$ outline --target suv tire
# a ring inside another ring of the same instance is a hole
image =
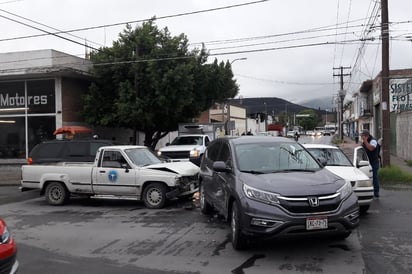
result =
[[[232,205],[231,214],[230,224],[231,226],[231,237],[232,245],[235,250],[240,250],[244,249],[247,245],[247,240],[242,233],[242,228],[240,220],[240,211],[238,203],[235,200]]]
[[[203,214],[207,214],[211,213],[212,209],[213,209],[211,205],[208,202],[205,195],[205,192],[203,184],[200,184],[199,187],[199,199],[200,209]]]

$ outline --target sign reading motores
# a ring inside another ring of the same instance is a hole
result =
[[[400,79],[390,79],[389,89],[390,93],[390,112],[399,111],[397,112],[408,111],[412,111],[412,78],[402,78],[404,79],[398,78]]]
[[[55,88],[54,80],[46,80],[17,81],[9,82],[0,82],[0,109],[2,110],[2,114],[7,114],[7,112],[13,113],[15,114],[24,113],[24,110],[27,106],[28,113],[51,113],[55,112]]]
[[[25,107],[26,105],[25,101],[26,101],[24,94],[22,96],[18,93],[16,92],[13,96],[8,93],[0,90],[0,108],[14,108]],[[33,105],[35,106],[38,105],[46,105],[48,100],[47,95],[42,95],[38,96],[27,96],[27,105],[29,107]]]

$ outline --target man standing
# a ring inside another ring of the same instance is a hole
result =
[[[378,173],[379,165],[378,144],[376,140],[370,134],[368,130],[367,129],[363,129],[361,136],[362,146],[365,150],[368,156],[371,166],[372,166],[373,178],[374,195],[377,199],[379,196],[379,184]]]

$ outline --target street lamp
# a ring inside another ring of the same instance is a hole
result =
[[[247,58],[245,57],[241,58],[237,58],[231,61],[230,63],[231,65],[236,61],[243,60],[247,60]]]

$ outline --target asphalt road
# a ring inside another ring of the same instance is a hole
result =
[[[203,216],[195,203],[172,202],[167,208],[159,210],[146,209],[143,204],[132,201],[83,199],[73,199],[68,205],[57,207],[48,205],[37,191],[20,193],[16,186],[2,186],[0,190],[0,216],[6,220],[18,244],[19,251],[20,273],[64,274],[95,273],[161,273],[337,273],[383,273],[412,273],[412,207],[411,198],[412,192],[408,189],[397,190],[382,189],[380,200],[375,200],[367,214],[361,216],[361,225],[345,240],[324,239],[284,240],[257,242],[249,250],[240,252],[233,250],[229,238],[229,227],[217,215]],[[318,138],[317,142],[327,142],[327,138]]]
[[[344,273],[364,273],[364,266],[358,234],[356,230],[347,240],[319,239],[256,242],[249,250],[240,252],[233,250],[229,238],[229,226],[216,215],[206,216],[202,215],[199,209],[179,202],[172,203],[167,208],[159,210],[151,210],[144,208],[143,204],[130,201],[85,199],[72,200],[70,204],[60,207],[54,207],[47,204],[44,199],[33,192],[34,198],[30,197],[26,200],[13,203],[0,203],[0,211],[10,227],[16,239],[19,249],[20,273],[159,273]],[[2,187],[2,193],[15,192],[15,187]]]

